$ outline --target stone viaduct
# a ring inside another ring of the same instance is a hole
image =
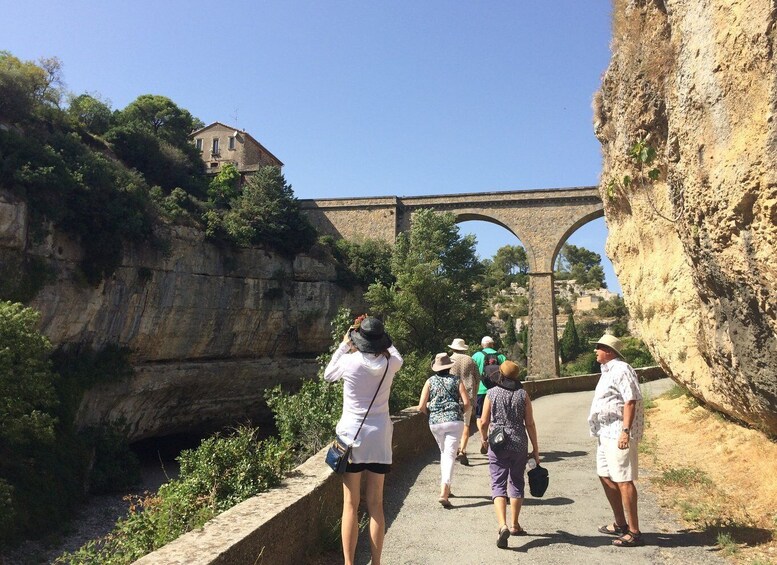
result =
[[[316,228],[322,233],[355,240],[362,238],[382,239],[392,244],[399,234],[409,229],[414,211],[422,209],[454,213],[457,222],[479,220],[493,223],[504,227],[518,238],[526,250],[529,266],[529,335],[528,374],[532,379],[553,377],[559,375],[556,328],[553,266],[556,255],[567,238],[577,229],[588,222],[604,215],[602,202],[597,187],[577,187],[570,188],[454,194],[433,196],[354,198],[300,200],[301,207]]]

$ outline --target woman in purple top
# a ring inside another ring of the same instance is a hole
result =
[[[505,430],[506,440],[496,451],[489,445],[488,452],[489,468],[492,496],[499,527],[497,546],[501,548],[507,548],[507,540],[511,535],[526,535],[519,523],[519,517],[524,495],[524,473],[527,461],[528,439],[530,439],[533,447],[532,456],[539,465],[539,454],[536,427],[534,420],[530,398],[524,389],[516,386],[519,381],[519,367],[511,361],[505,361],[500,366],[500,380],[495,387],[488,390],[483,406],[481,436],[483,441],[487,442],[488,433],[496,426],[501,426]],[[506,501],[509,495],[511,510],[511,527],[506,526]]]

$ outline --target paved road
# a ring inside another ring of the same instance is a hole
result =
[[[476,442],[468,467],[457,464],[452,487],[454,508],[446,511],[437,502],[439,487],[439,453],[431,453],[404,470],[393,472],[386,493],[387,533],[383,555],[385,564],[463,565],[526,562],[541,564],[706,564],[727,563],[701,534],[685,531],[679,523],[660,508],[648,487],[647,472],[639,482],[641,525],[647,545],[639,548],[617,548],[611,546],[611,538],[597,533],[598,526],[613,520],[595,471],[594,445],[588,434],[586,419],[592,392],[553,395],[537,399],[534,403],[542,459],[550,474],[550,487],[542,499],[526,497],[519,522],[531,535],[510,538],[508,550],[496,548],[497,525],[489,492],[487,461],[478,451]],[[369,563],[369,542],[363,531],[357,549],[357,564]],[[669,379],[646,384],[648,394],[656,396],[672,385]]]

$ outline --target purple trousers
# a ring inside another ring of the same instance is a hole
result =
[[[524,475],[528,454],[505,449],[496,454],[489,446],[488,455],[492,499],[498,497],[523,498],[525,483]]]

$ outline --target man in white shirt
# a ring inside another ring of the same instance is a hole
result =
[[[638,494],[634,482],[638,477],[638,443],[642,438],[644,426],[643,404],[638,378],[632,367],[621,358],[622,342],[614,336],[605,334],[595,345],[596,361],[601,364],[601,375],[596,388],[588,420],[592,437],[597,437],[597,472],[614,515],[615,523],[598,528],[600,533],[617,536],[612,545],[620,547],[630,547],[644,544],[639,527],[637,507]]]

